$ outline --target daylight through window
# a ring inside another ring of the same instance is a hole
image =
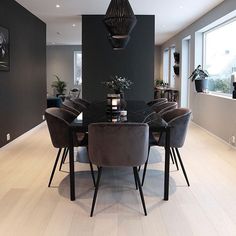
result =
[[[78,85],[77,86],[81,85],[82,81],[82,55],[81,51],[75,51],[74,54],[74,85]]]
[[[236,18],[230,21],[211,30],[204,33],[204,69],[206,69],[210,75],[208,84],[209,90],[214,92],[221,93],[227,95],[232,94],[232,80],[235,73],[236,76],[236,45],[235,41],[236,37]]]

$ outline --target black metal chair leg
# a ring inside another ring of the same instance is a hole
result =
[[[94,173],[93,166],[91,162],[89,160],[91,174],[94,186],[95,187],[96,187],[96,183]]]
[[[137,167],[133,167],[134,176],[135,176],[138,186],[139,190],[142,203],[144,212],[145,217],[147,214],[145,202],[142,189],[138,173]]]
[[[66,146],[63,151],[63,152],[60,165],[59,170],[60,171],[61,171],[62,165],[64,162],[67,151],[67,150]]]
[[[89,161],[90,169],[93,182],[94,186],[95,187],[96,187],[96,183],[95,178],[93,166],[90,160],[89,155],[88,146],[86,146],[88,159]]]
[[[63,165],[64,164],[69,151],[69,147],[65,149],[67,150],[66,151],[65,156],[63,161]]]
[[[172,153],[170,150],[170,155],[172,162],[172,164],[175,164]]]
[[[102,171],[102,167],[99,167],[98,170],[98,175],[95,189],[94,194],[92,205],[90,216],[91,218],[93,215],[94,209],[96,201],[97,195],[98,190],[101,176]]]
[[[142,166],[139,166],[138,171],[140,171],[141,167]]]
[[[178,148],[175,148],[177,155],[178,158],[182,169],[184,175],[188,186],[190,186],[186,172],[181,158],[180,154],[178,150]]]
[[[137,181],[135,175],[134,170],[133,169],[134,178],[136,189],[137,191],[138,189]]]
[[[178,163],[176,157],[175,151],[174,148],[171,148],[172,153],[174,158],[177,170],[179,170]]]
[[[50,187],[54,174],[58,161],[61,153],[62,148],[59,148],[55,162],[53,168],[50,178],[49,182],[48,187]]]
[[[148,156],[144,166],[143,174],[142,179],[142,184],[141,185],[143,186],[145,178],[147,166],[149,158],[150,148],[151,147],[149,144],[148,151]]]

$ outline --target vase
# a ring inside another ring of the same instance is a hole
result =
[[[115,94],[120,94],[120,98],[123,99],[124,99],[124,91],[116,90],[114,90]]]
[[[116,90],[115,91],[116,94],[120,94],[120,106],[121,110],[125,110],[127,105],[127,102],[125,100],[124,91]]]

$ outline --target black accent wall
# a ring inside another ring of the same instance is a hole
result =
[[[104,100],[108,91],[100,82],[109,80],[111,75],[117,75],[126,77],[134,82],[130,90],[125,90],[125,99],[134,100],[143,100],[147,101],[153,99],[154,64],[154,16],[148,15],[137,15],[137,23],[131,34],[131,38],[125,50],[115,51],[112,48],[107,38],[107,31],[102,21],[105,16],[99,15],[82,15],[82,53],[83,97],[91,101]]]
[[[8,29],[10,34],[10,71],[6,72],[0,71],[0,147],[7,143],[6,136],[8,132],[11,136],[11,140],[14,139],[42,122],[42,116],[46,107],[46,24],[40,20],[16,2],[12,0],[0,0],[0,25]]]

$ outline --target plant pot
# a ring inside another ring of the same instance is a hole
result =
[[[177,75],[178,77],[179,73],[179,66],[178,65],[174,65],[173,67],[175,75]]]
[[[208,88],[208,80],[206,79],[202,79],[204,80],[195,80],[195,87],[197,92],[206,92]]]
[[[174,59],[176,64],[179,64],[180,60],[180,53],[176,52],[174,52]]]

